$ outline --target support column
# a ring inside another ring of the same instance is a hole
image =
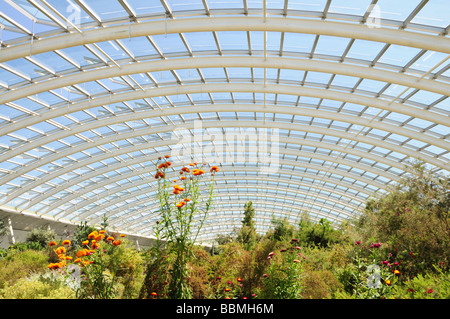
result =
[[[13,245],[15,244],[15,240],[14,233],[12,225],[12,222],[10,217],[8,217],[8,221],[10,236],[10,240]]]

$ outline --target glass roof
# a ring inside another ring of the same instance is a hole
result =
[[[142,237],[151,237],[153,224],[156,220],[156,183],[153,177],[155,163],[161,154],[173,154],[172,162],[182,165],[196,158],[221,167],[216,179],[215,203],[199,238],[205,243],[240,226],[244,203],[253,201],[256,211],[256,229],[263,233],[270,227],[272,218],[286,218],[295,224],[305,211],[314,219],[326,218],[336,224],[358,215],[369,197],[381,195],[405,174],[405,164],[419,158],[437,174],[449,174],[450,59],[449,17],[450,3],[445,0],[313,0],[0,0],[0,208],[77,224],[83,220],[98,222],[106,213],[113,227]],[[178,151],[196,146],[203,151],[188,157]],[[177,140],[180,136],[191,138],[184,144]]]

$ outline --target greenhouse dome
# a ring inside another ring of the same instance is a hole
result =
[[[211,166],[219,167],[214,176],[214,200],[196,241],[211,246],[217,236],[229,234],[242,224],[244,205],[251,201],[255,209],[254,221],[257,232],[263,234],[271,228],[273,219],[285,219],[295,225],[305,212],[316,222],[327,220],[335,226],[359,216],[369,198],[380,196],[407,174],[407,164],[420,159],[433,174],[447,175],[450,170],[450,98],[450,73],[449,2],[445,0],[150,0],[0,0],[0,216],[10,228],[13,242],[33,227],[48,225],[62,236],[84,221],[97,225],[106,217],[110,227],[146,246],[154,237],[154,227],[159,217],[156,171],[161,157],[170,156],[171,165],[165,172],[170,180],[179,178],[179,169],[192,163],[206,164],[204,177],[209,179]],[[207,182],[198,184],[201,191],[209,189]]]

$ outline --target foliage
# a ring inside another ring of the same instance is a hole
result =
[[[47,262],[47,257],[46,253],[42,251],[31,250],[27,250],[10,252],[6,257],[0,259],[0,288],[7,286],[12,286],[20,279],[36,273],[42,273],[46,270]]]
[[[139,295],[140,290],[142,286],[144,277],[144,266],[145,260],[142,254],[137,251],[129,240],[123,238],[120,245],[115,246],[111,249],[112,247],[103,242],[101,246],[106,246],[108,253],[103,255],[105,262],[106,268],[114,272],[117,281],[122,287],[121,299],[136,299]]]
[[[336,293],[341,290],[343,285],[339,281],[331,270],[308,270],[303,273],[304,276],[300,279],[303,288],[300,297],[303,299],[329,299],[334,298]]]
[[[54,230],[46,227],[43,227],[39,228],[35,228],[30,231],[27,235],[26,240],[27,243],[34,243],[39,244],[34,247],[36,247],[45,248],[48,244],[50,242],[56,239],[57,234]]]
[[[96,227],[92,225],[89,225],[87,221],[81,221],[77,226],[73,235],[72,245],[76,247],[81,247],[83,246],[82,242],[88,238],[88,235],[96,230]]]
[[[267,257],[269,265],[268,272],[262,276],[266,279],[264,279],[263,288],[261,292],[261,297],[265,299],[294,299],[299,298],[303,288],[300,278],[301,279],[303,270],[302,267],[302,262],[305,257],[299,252],[299,248],[296,238],[290,242],[291,246],[287,248],[281,249],[278,253],[270,252]]]
[[[244,205],[244,217],[242,221],[242,226],[238,232],[237,241],[243,244],[246,249],[249,250],[256,244],[257,239],[257,235],[255,227],[255,223],[253,219],[255,214],[255,210],[251,201],[250,201]]]
[[[372,199],[367,202],[365,210],[357,225],[360,230],[362,240],[372,240],[376,238],[382,238],[384,242],[390,249],[392,254],[399,259],[404,260],[403,269],[404,273],[411,277],[426,271],[433,271],[432,265],[442,263],[448,265],[450,258],[450,203],[449,178],[433,176],[420,162],[410,166],[411,173],[400,181],[387,195],[377,199]]]
[[[75,298],[75,292],[61,280],[52,280],[42,276],[39,277],[33,276],[29,278],[20,278],[14,285],[6,286],[2,289],[0,289],[0,299],[71,299]]]
[[[8,234],[8,231],[5,223],[3,218],[0,217],[0,243],[1,243],[3,238],[2,237]]]
[[[265,235],[272,239],[278,241],[284,241],[293,237],[294,236],[295,228],[288,222],[287,218],[280,219],[274,218],[272,218],[271,222],[274,226],[273,230],[270,231]]]
[[[157,195],[159,202],[159,218],[155,228],[156,244],[154,248],[154,259],[167,264],[162,267],[170,271],[168,282],[167,292],[170,298],[179,299],[188,299],[192,297],[192,291],[187,282],[189,275],[189,270],[187,266],[192,257],[192,251],[194,244],[208,212],[212,204],[215,172],[219,169],[213,165],[210,170],[212,177],[208,186],[208,190],[204,199],[199,187],[205,172],[206,164],[191,163],[189,167],[181,167],[179,180],[173,180],[174,185],[168,178],[166,171],[172,165],[167,155],[158,161],[155,177],[158,181]],[[173,256],[174,260],[165,260],[161,258],[162,254]],[[163,252],[166,248],[169,252]]]
[[[345,242],[346,238],[343,233],[341,229],[333,228],[330,221],[324,218],[321,218],[318,223],[312,222],[307,214],[303,214],[298,224],[298,228],[296,236],[302,245],[313,245],[317,246],[326,247],[338,243]]]

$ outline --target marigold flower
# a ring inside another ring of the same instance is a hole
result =
[[[186,167],[184,167],[180,170],[187,173],[190,173],[190,169]]]
[[[243,280],[241,278],[237,278],[237,281],[240,282]]]
[[[181,176],[180,179],[182,180],[186,180],[186,177],[185,176]]]
[[[91,247],[93,249],[99,249],[100,247],[101,246],[97,243],[93,243]]]
[[[87,245],[89,244],[89,240],[86,240],[81,243],[86,246]]]
[[[155,176],[155,179],[163,178],[165,177],[164,173],[163,173],[160,171],[159,171],[155,174],[154,178]]]
[[[226,289],[225,287],[225,291],[228,292],[231,290],[227,287]]]
[[[391,285],[391,281],[389,280],[385,280],[385,282],[387,285]]]
[[[51,246],[55,246],[58,244],[54,241],[50,241],[52,242],[49,242],[48,246],[53,247]]]
[[[193,171],[193,175],[195,176],[199,176],[205,173],[204,170],[198,169],[194,169]]]
[[[167,158],[171,158],[170,157],[169,155],[165,155],[166,160]]]
[[[59,246],[61,247],[58,247],[55,251],[57,255],[60,255],[66,252],[66,250],[63,246]]]
[[[153,296],[157,296],[157,293],[156,292],[152,292],[151,295]]]
[[[74,263],[78,263],[81,262],[81,258],[76,258],[74,261]]]
[[[100,229],[99,234],[104,234],[107,232],[105,230],[101,230]]]
[[[186,202],[182,201],[176,204],[177,209],[178,208],[182,208],[185,204],[185,203]]]
[[[91,232],[88,236],[88,239],[96,239],[94,238],[98,236],[98,232],[96,231]]]
[[[109,236],[109,238],[108,236],[106,240],[109,241],[113,241],[114,239],[114,237]]]
[[[121,234],[118,236],[122,237],[125,237],[125,234]]]
[[[396,269],[397,270],[395,270],[392,272],[396,275],[400,275],[400,271]]]
[[[218,170],[220,169],[216,166],[212,166],[210,170],[211,173],[216,172],[220,171]]]
[[[122,243],[121,242],[120,240],[116,240],[112,242],[112,245],[114,246],[118,246]]]

